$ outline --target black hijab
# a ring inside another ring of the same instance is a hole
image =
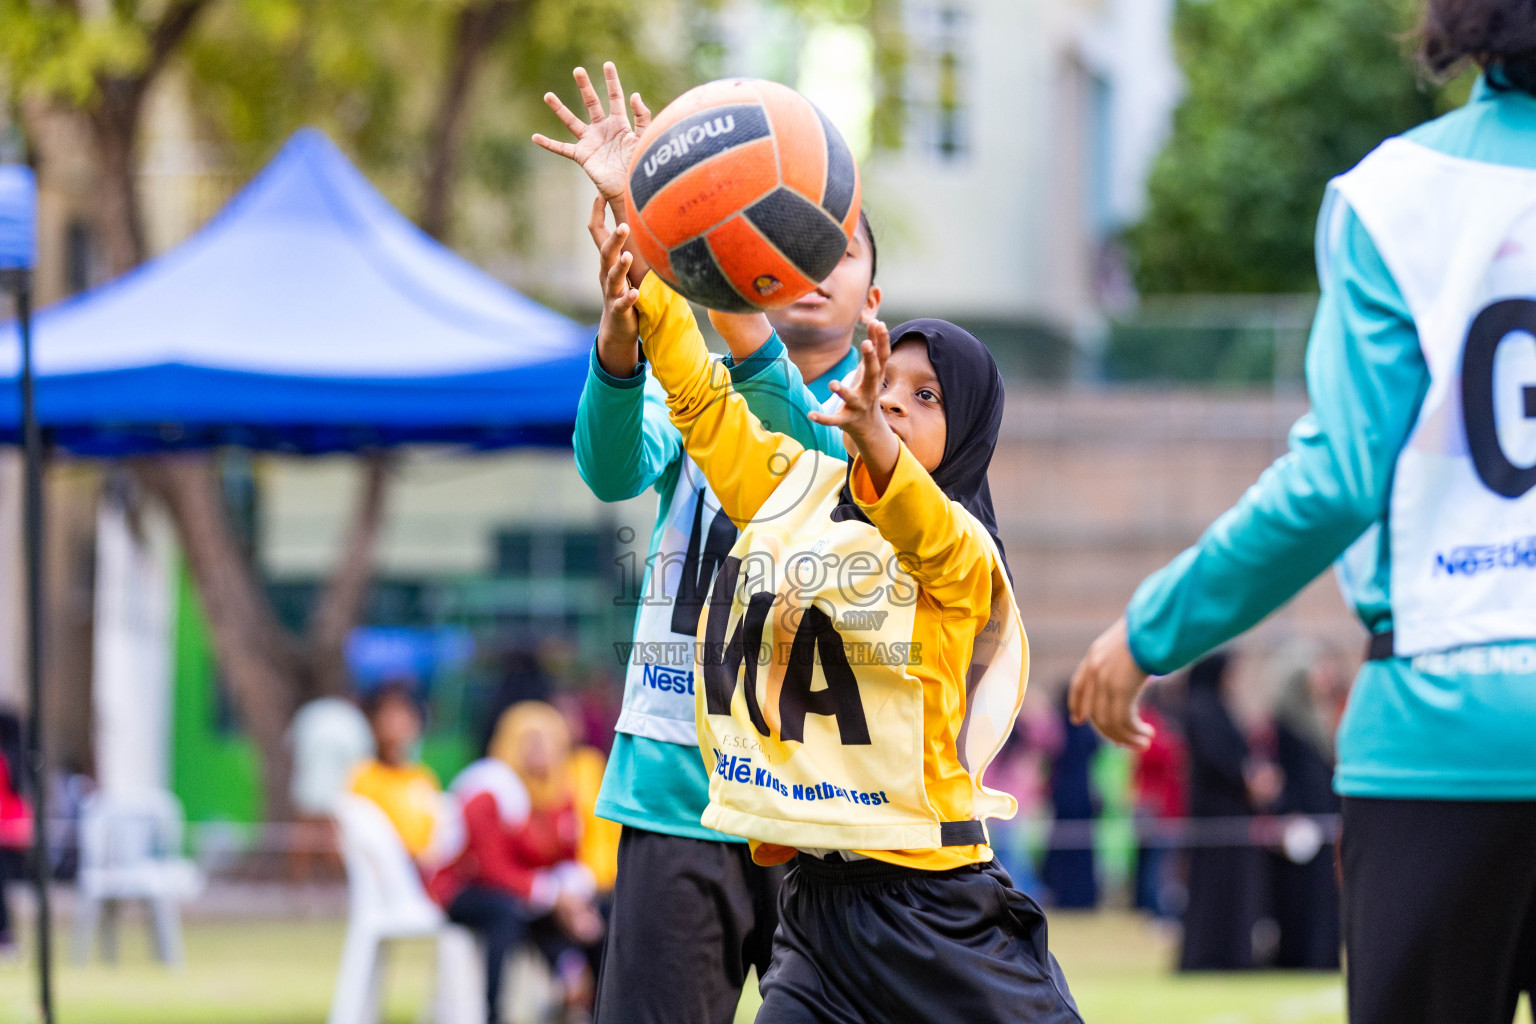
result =
[[[939,466],[930,474],[945,494],[972,514],[992,536],[1005,570],[1011,575],[997,527],[987,476],[998,435],[1004,403],[1004,390],[1001,376],[987,347],[969,332],[949,322],[936,319],[918,319],[905,322],[890,332],[892,347],[911,338],[923,338],[942,391],[946,421],[946,446]],[[854,501],[850,485],[846,481],[832,518],[839,521],[851,518],[869,521]]]

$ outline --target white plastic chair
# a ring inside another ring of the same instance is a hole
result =
[[[74,920],[73,959],[80,964],[88,961],[99,928],[104,960],[116,962],[116,913],[121,901],[142,900],[149,906],[156,956],[167,965],[181,966],[185,960],[179,904],[200,894],[205,882],[195,864],[180,855],[184,823],[181,806],[172,794],[162,789],[95,793],[83,803],[80,827],[80,864]]]
[[[436,937],[437,969],[433,1014],[436,1024],[483,1024],[484,981],[477,944],[471,931],[448,922],[440,908],[428,897],[416,869],[392,824],[375,803],[350,793],[339,798],[332,812],[338,825],[349,890],[348,926],[328,1024],[377,1024],[379,1017],[378,992],[382,975],[384,943],[393,939]]]

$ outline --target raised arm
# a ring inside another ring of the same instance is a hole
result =
[[[896,462],[883,492],[877,494],[864,458],[855,458],[851,476],[853,496],[870,520],[897,551],[904,569],[950,614],[986,617],[989,611],[995,547],[986,531],[941,489],[905,446],[899,446]]]
[[[594,347],[589,373],[580,399],[573,437],[576,466],[584,482],[599,500],[610,502],[636,497],[657,483],[681,453],[681,440],[671,424],[665,402],[658,389],[646,386],[648,375],[638,361],[629,377],[617,377],[605,370]]]
[[[1340,252],[1319,263],[1328,268],[1308,347],[1307,374],[1311,410],[1291,430],[1289,452],[1274,463],[1230,510],[1215,521],[1195,545],[1141,583],[1121,620],[1094,644],[1073,681],[1072,706],[1075,718],[1090,718],[1109,739],[1135,746],[1145,745],[1146,727],[1133,713],[1134,700],[1148,672],[1169,673],[1248,628],[1296,594],[1358,539],[1386,510],[1396,460],[1417,418],[1430,379],[1414,323],[1396,284],[1359,219],[1346,212],[1339,233]],[[1365,618],[1376,629],[1381,611]]]
[[[603,271],[604,309],[601,333],[643,337],[654,377],[666,390],[672,421],[681,433],[686,450],[704,474],[726,514],[739,524],[752,518],[805,448],[788,436],[767,431],[747,407],[744,399],[731,386],[727,369],[710,358],[688,303],[652,274],[636,290],[626,277],[633,257],[622,249],[629,229],[622,224],[609,234],[599,205],[588,228],[599,247]]]
[[[665,387],[672,421],[682,435],[684,447],[704,474],[726,513],[739,524],[751,518],[768,498],[805,447],[787,434],[769,431],[749,409],[745,398],[732,387],[728,368],[710,359],[689,304],[652,273],[642,282],[637,301],[641,334],[654,377]]]
[[[890,333],[882,322],[874,319],[860,348],[860,368],[851,383],[834,382],[831,389],[844,403],[837,411],[812,413],[813,422],[845,431],[856,452],[850,478],[853,497],[884,537],[896,548],[908,572],[949,614],[986,615],[990,607],[992,570],[995,549],[987,532],[946,495],[893,430],[881,405],[881,392],[891,351]]]
[[[749,408],[763,423],[766,429],[788,434],[805,447],[817,450],[838,459],[847,456],[841,431],[810,419],[810,412],[821,411],[821,403],[805,384],[798,368],[789,357],[782,342],[774,332],[766,342],[745,358],[731,357],[725,361],[734,386],[745,398]]]

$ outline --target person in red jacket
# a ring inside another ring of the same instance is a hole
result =
[[[1134,764],[1132,779],[1137,825],[1143,841],[1138,846],[1135,873],[1135,906],[1160,918],[1176,917],[1182,898],[1173,896],[1179,885],[1175,878],[1169,849],[1162,842],[1157,830],[1160,824],[1185,818],[1186,811],[1186,750],[1182,736],[1171,727],[1155,704],[1149,702],[1143,705],[1143,717],[1156,731],[1147,748],[1139,753]]]
[[[15,938],[4,888],[7,881],[23,877],[25,870],[25,857],[32,838],[32,814],[27,801],[19,795],[11,777],[9,758],[0,749],[0,955],[10,954],[15,948]]]
[[[591,1001],[592,981],[582,949],[600,939],[603,922],[594,908],[595,882],[590,870],[576,860],[582,826],[569,771],[570,735],[563,716],[547,703],[528,701],[511,706],[499,719],[487,757],[466,767],[449,787],[460,811],[459,833],[447,846],[446,862],[428,878],[428,891],[454,921],[475,930],[484,944],[487,958],[487,1020],[496,1024],[502,968],[506,955],[526,940],[536,942],[563,983],[568,1005],[575,1009]]]

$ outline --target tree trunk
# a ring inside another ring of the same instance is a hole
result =
[[[452,188],[474,83],[489,51],[524,8],[522,0],[491,0],[463,7],[456,20],[448,71],[430,132],[427,170],[422,184],[422,203],[419,226],[436,240],[445,240],[449,225]]]
[[[161,498],[173,519],[209,626],[218,662],[245,726],[261,753],[265,812],[271,822],[289,818],[289,762],[283,742],[290,720],[300,704],[298,683],[303,669],[303,657],[293,637],[277,619],[253,568],[240,554],[212,456],[205,451],[151,456],[133,460],[140,481]]]
[[[97,221],[111,276],[118,277],[142,263],[148,255],[137,196],[137,135],[142,93],[131,85],[115,80],[101,83],[101,99],[90,115],[99,164],[97,184]]]
[[[346,691],[345,641],[366,596],[382,510],[385,479],[382,459],[373,459],[342,561],[313,619],[313,644],[307,649],[278,621],[256,570],[242,555],[226,507],[212,454],[196,452],[141,457],[131,463],[142,484],[160,497],[171,514],[208,621],[216,657],[244,725],[260,752],[265,814],[270,822],[290,818],[289,763],[284,737],[294,712],[310,694]],[[98,75],[96,101],[87,111],[98,160],[97,226],[112,274],[118,276],[141,264],[148,255],[137,191],[137,143],[145,95],[211,0],[169,0],[147,37],[148,55],[144,67],[130,75]]]
[[[361,619],[373,572],[373,557],[382,523],[390,459],[380,451],[366,456],[360,493],[341,558],[323,594],[318,597],[311,613],[307,639],[309,674],[307,698],[345,694],[352,688],[345,656],[346,643],[352,629]]]
[[[170,0],[146,35],[147,55],[143,66],[131,74],[98,74],[96,78],[96,100],[89,112],[100,162],[99,195],[99,224],[113,277],[121,275],[141,263],[147,256],[144,232],[137,200],[136,165],[138,132],[145,95],[212,0]]]

